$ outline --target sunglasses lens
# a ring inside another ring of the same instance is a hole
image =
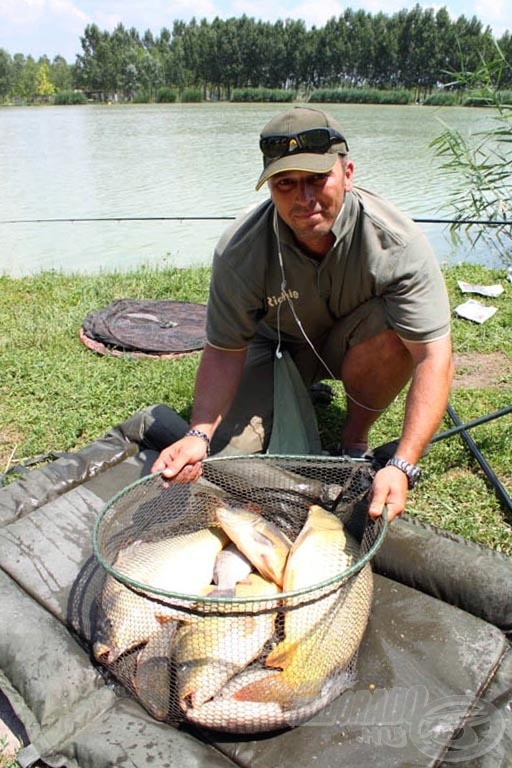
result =
[[[289,136],[271,136],[260,139],[260,148],[262,152],[267,158],[274,159],[280,158],[288,152],[289,142]]]
[[[331,135],[327,129],[312,129],[298,135],[300,147],[303,151],[322,152],[326,152],[329,148],[331,144]]]

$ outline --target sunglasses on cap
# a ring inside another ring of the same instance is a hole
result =
[[[344,143],[347,152],[348,150],[348,145],[343,135],[333,128],[318,128],[303,131],[296,134],[291,134],[268,136],[260,138],[260,150],[265,157],[271,160],[275,160],[283,157],[288,154],[304,152],[318,153],[322,154],[328,152],[332,145],[340,143]]]

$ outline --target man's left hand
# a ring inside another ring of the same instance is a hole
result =
[[[382,514],[385,505],[387,505],[388,515],[388,521],[392,520],[404,512],[408,490],[408,483],[407,476],[398,468],[391,466],[387,466],[377,472],[375,476],[371,492],[371,497],[369,513],[372,518],[376,518]]]

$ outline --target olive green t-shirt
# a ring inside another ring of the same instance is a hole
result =
[[[388,323],[404,340],[422,342],[440,339],[450,331],[450,309],[445,285],[438,262],[426,236],[419,226],[384,199],[361,188],[354,188],[347,196],[332,229],[336,239],[330,251],[318,262],[303,252],[288,227],[277,215],[272,200],[267,200],[234,223],[221,238],[215,251],[207,312],[207,342],[217,348],[233,350],[246,348],[257,331],[276,331],[279,323],[282,340],[303,341],[303,335],[297,323],[297,316],[310,340],[320,339],[340,318],[348,316],[356,307],[377,296],[383,301]],[[295,318],[290,305],[291,301],[295,310]],[[281,251],[280,261],[277,232]]]

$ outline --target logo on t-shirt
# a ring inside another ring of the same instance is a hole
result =
[[[291,299],[295,299],[295,300],[299,298],[299,292],[295,290],[287,289],[282,291],[281,295],[277,296],[267,296],[267,304],[269,308],[273,307],[277,307],[285,301]]]

